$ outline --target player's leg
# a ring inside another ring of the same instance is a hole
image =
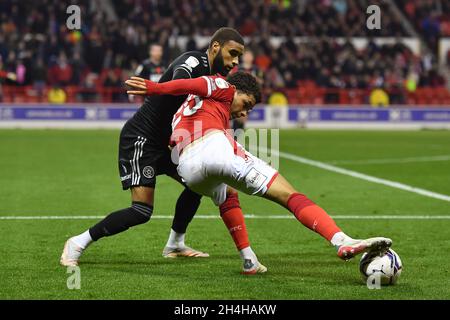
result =
[[[156,182],[156,174],[153,168],[154,159],[157,155],[152,154],[152,148],[146,144],[147,139],[136,134],[133,127],[128,121],[121,132],[119,147],[119,162],[118,166],[123,188],[124,190],[131,189],[131,206],[111,213],[95,225],[84,232],[67,240],[61,256],[60,263],[65,266],[77,265],[79,259],[83,251],[93,242],[107,236],[111,236],[124,231],[132,227],[149,221],[153,211],[154,189]]]
[[[214,171],[221,168],[225,168],[231,161],[233,150],[226,139],[222,141],[211,136],[208,143],[201,142],[181,155],[178,167],[178,173],[192,190],[200,194],[210,197],[217,206],[219,206],[222,219],[230,232],[243,261],[244,267],[244,273],[249,274],[265,272],[267,269],[259,263],[257,257],[251,249],[246,228],[243,214],[237,197],[237,193],[222,182],[220,178],[215,175]],[[207,147],[211,146],[218,149],[213,151]],[[227,158],[227,154],[231,152],[231,156]],[[224,135],[219,133],[219,137]]]
[[[243,274],[250,274],[263,273],[267,271],[267,268],[258,261],[258,259],[250,246],[250,243],[243,213],[239,203],[238,194],[235,190],[227,186],[226,199],[220,204],[219,208],[221,217],[231,235],[242,260],[243,260]],[[220,188],[223,188],[223,184]]]
[[[178,198],[176,203],[175,212],[168,240],[163,250],[162,256],[167,258],[186,257],[209,257],[209,254],[192,248],[185,244],[186,231],[189,224],[197,211],[200,204],[202,195],[199,194],[187,188],[176,171],[176,166],[169,167],[168,163],[172,164],[170,158],[166,156],[164,161],[166,162],[165,167],[166,174],[184,186],[185,188]]]
[[[278,174],[264,195],[264,197],[277,203],[283,206],[292,212],[297,219],[304,225],[310,229],[316,232],[329,241],[333,238],[333,236],[341,231],[332,218],[321,208],[309,199],[303,194],[297,192],[287,180],[282,175]]]
[[[243,274],[249,275],[259,273],[263,273],[267,271],[266,267],[260,263],[256,255],[250,246],[250,243],[245,223],[245,219],[238,198],[237,192],[232,188],[221,182],[220,178],[208,175],[207,165],[205,165],[206,171],[202,171],[192,170],[188,176],[188,180],[197,182],[192,186],[195,191],[206,196],[210,197],[219,208],[221,217],[231,235],[242,260],[243,266]],[[199,159],[192,158],[193,161],[199,163]]]
[[[197,211],[201,201],[202,196],[187,188],[185,188],[178,198],[176,203],[174,216],[168,240],[163,251],[163,257],[170,257],[184,256],[191,257],[209,257],[209,254],[188,247],[185,243],[186,231],[189,224]]]
[[[237,192],[233,189],[222,184],[216,187],[205,181],[206,187],[198,186],[201,193],[203,188],[208,191],[214,202],[219,205],[220,214],[223,221],[230,233],[242,260],[243,260],[244,265],[243,274],[252,274],[266,272],[267,268],[258,262],[256,255],[251,248],[244,217],[239,201]],[[177,236],[182,235],[182,240],[184,245],[184,233],[174,232],[174,227],[172,226],[171,234],[164,250],[164,252],[170,251],[173,246],[181,247],[177,242]],[[186,187],[185,191],[187,190],[201,197],[202,196]],[[173,242],[170,242],[173,233],[175,234]]]
[[[278,174],[267,189],[263,196],[268,199],[278,203],[291,211],[294,215],[303,225],[319,234],[337,248],[339,257],[345,260],[347,260],[364,251],[375,251],[379,252],[385,250],[391,246],[392,242],[390,239],[381,237],[365,239],[364,240],[354,239],[345,234],[336,224],[334,220],[320,207],[303,194],[296,191],[292,186],[285,178]]]
[[[131,188],[131,197],[132,203],[130,207],[116,211],[110,214],[98,223],[89,229],[89,233],[91,236],[93,241],[96,241],[104,237],[111,236],[125,231],[134,226],[145,223],[149,221],[153,211],[154,189],[155,188],[143,186],[136,186]]]
[[[300,222],[310,229],[318,233],[338,249],[338,256],[346,260],[361,252],[369,250],[378,251],[384,250],[390,246],[392,242],[389,238],[372,238],[363,240],[353,239],[341,231],[334,221],[322,208],[318,206],[304,195],[296,191],[289,182],[265,162],[247,152],[239,144],[237,149],[241,149],[241,153],[237,152],[233,162],[234,171],[225,176],[226,182],[237,189],[250,194],[263,196],[282,205],[293,213]]]
[[[82,252],[93,242],[105,237],[114,235],[125,231],[134,226],[142,224],[149,221],[153,211],[154,188],[142,186],[131,187],[131,206],[111,213],[96,224],[84,232],[67,240],[61,258],[60,263],[65,266],[72,266],[77,265]]]
[[[207,257],[210,255],[188,247],[184,243],[186,229],[199,206],[202,195],[193,191],[186,187],[177,202],[176,211],[168,241],[162,255],[168,257],[184,256],[201,257]],[[222,220],[228,229],[243,260],[257,261],[256,256],[250,246],[248,234],[246,228],[243,214],[240,205],[237,192],[228,187],[227,197],[219,208]],[[243,271],[248,274],[259,272],[266,272],[265,267],[257,263],[247,264],[247,269]],[[181,181],[180,177],[177,175],[172,177],[184,185]],[[198,198],[198,202],[194,201]]]

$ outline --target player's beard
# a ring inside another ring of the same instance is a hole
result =
[[[222,54],[220,48],[220,50],[216,56],[213,61],[212,73],[213,75],[217,73],[218,73],[223,76],[227,76],[229,72],[225,66],[224,63]]]

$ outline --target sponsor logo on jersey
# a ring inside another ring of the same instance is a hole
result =
[[[120,177],[121,181],[123,181],[131,179],[131,174],[128,175]]]
[[[224,79],[220,78],[216,78],[215,81],[216,84],[218,88],[224,89],[229,87],[228,81],[227,83]]]
[[[149,179],[154,177],[155,173],[153,168],[151,166],[147,166],[145,167],[144,167],[142,172],[144,176],[144,177],[149,178]]]
[[[185,61],[186,62],[184,63],[192,68],[196,68],[195,67],[200,64],[199,63],[198,59],[193,56],[191,56]]]
[[[246,176],[245,179],[247,186],[255,188],[259,188],[267,179],[268,178],[259,171],[254,168],[252,168]]]

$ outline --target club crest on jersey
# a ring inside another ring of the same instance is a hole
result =
[[[142,172],[144,176],[144,177],[149,178],[149,179],[154,177],[155,173],[153,168],[151,166],[147,166],[143,168]]]
[[[224,89],[229,87],[229,85],[224,79],[220,78],[216,78],[215,81],[216,84],[218,88]]]

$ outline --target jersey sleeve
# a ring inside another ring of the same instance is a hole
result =
[[[222,78],[217,76],[203,76],[202,78],[206,80],[207,86],[207,94],[204,96],[218,101],[226,102],[230,102],[234,99],[235,88]]]
[[[199,75],[205,74],[203,70],[203,66],[200,62],[200,58],[193,54],[188,54],[181,57],[174,62],[173,69],[173,75],[172,79],[180,79],[195,78]]]
[[[147,88],[146,92],[150,95],[182,95],[193,94],[202,97],[206,97],[209,92],[208,89],[208,84],[202,76],[201,78],[187,79],[177,79],[166,82],[160,83],[152,82],[154,81],[144,80]]]
[[[191,79],[177,79],[162,83],[158,83],[144,79],[147,88],[146,93],[149,95],[182,95],[191,94],[227,103],[232,102],[236,89],[221,77],[203,76],[202,77]]]

